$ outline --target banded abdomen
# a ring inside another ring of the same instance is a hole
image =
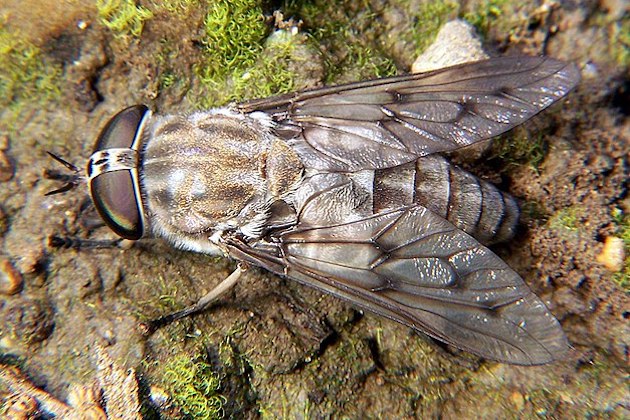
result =
[[[374,171],[373,190],[373,209],[374,213],[415,203],[420,204],[434,212],[486,245],[508,240],[514,235],[519,216],[519,208],[514,198],[500,191],[491,183],[481,180],[468,172],[451,164],[442,156],[427,156],[410,163],[396,167]]]

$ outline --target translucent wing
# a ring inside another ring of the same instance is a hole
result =
[[[304,161],[314,168],[338,171],[354,171],[362,169],[378,169],[396,166],[429,154],[453,150],[500,134],[520,124],[567,94],[579,81],[579,71],[575,65],[549,58],[535,57],[503,57],[460,65],[426,73],[381,79],[313,90],[243,103],[236,107],[243,112],[263,112],[270,115],[275,122],[275,134],[288,140]]]
[[[490,359],[524,365],[543,364],[557,359],[570,348],[559,324],[539,298],[534,295],[519,276],[494,254],[471,237],[423,207],[415,206],[376,215],[353,222],[331,226],[290,230],[276,238],[278,245],[266,250],[249,248],[244,244],[231,243],[228,248],[235,258],[249,260],[270,270],[349,301],[359,306],[409,326],[454,346]]]

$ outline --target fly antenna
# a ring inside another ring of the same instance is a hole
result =
[[[66,192],[74,188],[82,181],[83,177],[81,174],[81,170],[75,165],[56,155],[48,151],[46,153],[56,161],[72,172],[71,174],[63,173],[59,171],[55,170],[46,169],[43,174],[46,179],[65,182],[63,186],[57,189],[45,193],[45,196],[49,196]]]
[[[80,171],[78,167],[75,165],[56,155],[51,152],[47,151],[46,153],[55,160],[63,165],[70,170],[76,173]]]

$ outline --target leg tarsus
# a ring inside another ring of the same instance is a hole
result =
[[[91,249],[100,249],[117,248],[123,240],[120,238],[112,240],[94,240],[71,237],[66,237],[55,235],[48,236],[48,246],[55,248]]]
[[[207,310],[217,299],[234,286],[239,279],[242,273],[246,271],[246,266],[239,264],[235,270],[217,286],[204,296],[195,304],[178,311],[147,322],[140,324],[140,328],[143,335],[148,336],[158,329],[175,321]]]

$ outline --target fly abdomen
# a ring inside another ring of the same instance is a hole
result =
[[[513,197],[500,191],[493,185],[450,163],[444,158],[440,156],[430,156],[416,160],[415,194],[415,201],[445,218],[459,228],[470,234],[484,244],[489,244],[508,240],[514,235],[519,216],[519,208]]]
[[[428,156],[398,167],[374,171],[374,213],[390,208],[417,203],[446,219],[460,229],[471,235],[486,245],[507,240],[514,235],[519,216],[519,208],[513,197],[500,191],[491,183],[481,180],[468,172],[450,163],[442,156]]]

